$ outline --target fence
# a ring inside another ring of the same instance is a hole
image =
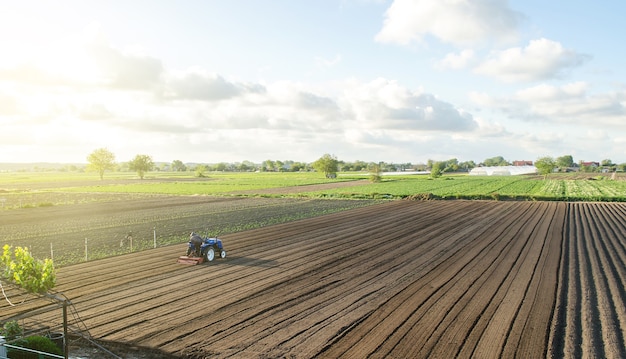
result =
[[[99,238],[85,238],[81,250],[80,245],[73,251],[74,255],[74,263],[78,258],[82,258],[85,262],[91,260],[131,252],[144,250],[157,247],[181,242],[181,237],[177,236],[174,238],[167,237],[162,239],[161,237],[157,243],[157,229],[153,226],[151,237],[147,241],[145,237],[138,239],[134,237],[132,232],[129,232],[119,240],[119,245],[116,250],[109,247],[103,251],[102,245],[103,240]],[[55,260],[55,256],[59,250],[50,241],[50,259]],[[67,255],[67,244],[64,250],[59,251]],[[103,241],[110,245],[114,240]],[[67,257],[62,254],[61,257]],[[61,264],[67,264],[65,261]],[[39,254],[42,255],[41,251]]]
[[[128,241],[130,252],[134,251],[133,250],[133,239],[132,232],[131,232],[127,234],[127,236],[120,242],[120,246],[121,248],[124,244],[124,240]],[[88,240],[89,239],[85,238],[85,261],[89,261],[89,257],[88,252],[89,254]],[[153,230],[153,248],[157,248],[157,242],[156,227],[154,227]],[[51,246],[51,259],[53,259],[52,243]]]

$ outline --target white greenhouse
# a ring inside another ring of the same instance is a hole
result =
[[[533,174],[537,174],[537,168],[534,166],[524,165],[526,166],[499,166],[477,167],[473,168],[469,173],[469,175],[480,176],[509,176],[514,175]]]

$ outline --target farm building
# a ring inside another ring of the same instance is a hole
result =
[[[513,161],[512,165],[515,166],[532,166],[533,164],[533,162],[532,161],[522,160],[515,160],[517,161]]]
[[[469,173],[469,175],[480,176],[506,176],[528,174],[533,174],[537,173],[537,169],[535,166],[525,165],[523,166],[494,166],[476,167],[472,169]]]

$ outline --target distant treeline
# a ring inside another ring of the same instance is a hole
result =
[[[268,160],[257,163],[251,161],[206,163],[184,162],[180,160],[175,160],[171,162],[154,162],[154,171],[194,172],[201,165],[206,171],[231,172],[299,172],[314,171],[313,163],[288,160]],[[382,172],[415,171],[421,171],[430,170],[435,164],[445,172],[468,172],[475,167],[486,166],[506,166],[521,162],[532,164],[532,161],[509,161],[500,156],[496,156],[477,163],[473,161],[459,161],[455,158],[442,161],[429,160],[425,163],[413,163],[409,162],[399,163],[388,162],[346,161],[337,159],[338,171],[342,172],[359,171],[366,171],[374,165],[378,166]],[[626,171],[626,163],[616,164],[609,159],[605,159],[597,162],[593,161],[588,162],[581,160],[575,163],[571,154],[554,158],[557,167],[561,172],[574,171],[591,172]],[[51,163],[39,162],[37,163],[0,163],[0,171],[8,172],[44,172],[48,171],[71,172],[85,172],[88,163]],[[115,164],[115,171],[122,172],[134,172],[129,167],[129,162],[120,162]]]

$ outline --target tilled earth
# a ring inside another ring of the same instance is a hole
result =
[[[175,259],[186,250],[181,244],[59,268],[57,290],[70,298],[80,319],[94,339],[156,349],[172,356],[186,358],[344,358],[551,357],[625,357],[626,295],[622,284],[626,282],[625,204],[602,203],[441,201],[395,201],[328,215],[221,236],[228,252],[227,258],[196,266],[178,265]],[[2,318],[17,309],[0,304]],[[26,300],[21,308],[38,306],[37,301]]]
[[[159,246],[175,243],[186,243],[190,232],[194,231],[206,236],[215,236],[278,223],[369,205],[377,202],[368,200],[332,200],[297,198],[284,198],[146,195],[128,196],[117,194],[95,202],[0,211],[0,230],[4,244],[27,247],[38,258],[53,258],[56,264],[65,264],[109,256],[154,247],[154,241]],[[127,238],[128,234],[132,235],[132,244]]]

